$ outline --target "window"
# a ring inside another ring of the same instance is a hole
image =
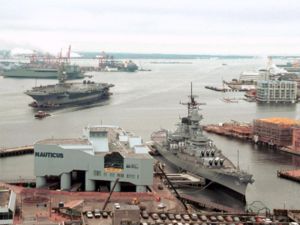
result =
[[[98,170],[94,170],[94,176],[101,176],[102,172]]]
[[[137,169],[139,168],[138,165],[139,164],[126,164],[126,168],[130,168]]]
[[[133,174],[127,174],[127,176],[126,177],[131,179],[135,179],[135,175]]]
[[[124,159],[122,155],[120,153],[116,152],[113,152],[110,154],[105,155],[104,160],[104,168],[112,168],[123,169],[124,167]]]

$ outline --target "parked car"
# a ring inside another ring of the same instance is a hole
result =
[[[189,215],[188,214],[184,214],[183,217],[183,218],[185,221],[189,221],[190,219]]]
[[[198,220],[198,217],[196,213],[194,213],[190,215],[191,219],[194,221]]]
[[[240,221],[239,217],[235,216],[236,217],[233,217],[234,222],[240,222]]]
[[[107,218],[108,217],[108,213],[104,211],[103,213],[102,211],[102,216],[103,218]]]
[[[166,214],[162,213],[161,212],[160,217],[162,220],[166,220],[167,218]]]
[[[143,219],[148,219],[149,218],[149,214],[145,211],[142,211],[141,215]]]
[[[120,209],[120,204],[118,203],[114,203],[114,207],[117,209]]]
[[[89,219],[93,218],[93,215],[91,211],[87,211],[86,214],[87,218],[89,218]]]
[[[160,203],[159,203],[157,207],[159,208],[157,209],[162,209],[166,207],[166,205],[162,202]]]
[[[95,208],[94,213],[95,218],[100,218],[101,216],[100,210],[98,209],[96,209]]]
[[[168,213],[167,215],[169,219],[170,220],[174,220],[175,218],[174,214],[172,213]]]
[[[214,216],[210,216],[210,221],[215,222],[217,221],[217,218]]]
[[[208,220],[206,216],[205,215],[201,215],[200,218],[203,222],[206,222]]]
[[[158,220],[159,218],[158,214],[154,213],[151,215],[151,216],[153,220]]]
[[[182,219],[180,214],[176,214],[175,217],[176,220],[180,221]]]
[[[220,215],[218,215],[217,218],[218,221],[223,222],[224,220],[224,218]]]
[[[225,218],[226,221],[229,222],[233,222],[233,220],[231,216],[227,215]],[[255,221],[254,220],[254,222],[255,222]]]
[[[262,221],[264,221],[264,224],[268,224],[272,223],[272,220],[270,218],[266,218]]]

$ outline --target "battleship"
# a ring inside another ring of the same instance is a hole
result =
[[[64,64],[59,69],[59,83],[54,85],[50,85],[34,87],[30,90],[25,91],[25,94],[33,98],[35,101],[28,105],[37,108],[55,108],[70,105],[76,105],[94,103],[102,100],[108,98],[111,94],[108,90],[115,85],[111,84],[105,83],[96,83],[92,81],[74,82],[67,83],[66,80],[67,79]]]
[[[192,94],[192,84],[191,89],[190,102],[181,104],[187,105],[188,111],[188,116],[181,118],[181,122],[177,126],[179,127],[173,132],[169,131],[165,129],[161,129],[151,134],[152,146],[156,152],[160,155],[169,163],[179,170],[188,172],[202,177],[206,179],[206,187],[212,185],[223,188],[244,201],[247,185],[254,182],[252,175],[239,169],[239,166],[235,166],[227,157],[222,154],[221,150],[216,147],[211,140],[204,135],[200,122],[204,118],[199,112],[199,104],[195,99],[196,96]]]

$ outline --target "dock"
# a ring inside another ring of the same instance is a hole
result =
[[[286,146],[288,147],[283,147],[279,148],[279,150],[284,152],[299,156],[300,156],[300,151],[296,151],[291,148],[291,146]]]
[[[27,145],[25,146],[16,147],[8,148],[0,148],[0,158],[5,157],[15,156],[20,155],[28,154],[32,154],[34,153],[34,149],[33,145]]]
[[[288,212],[288,216],[291,220],[296,222],[299,223],[300,223],[300,210],[289,210]]]
[[[229,88],[220,87],[212,86],[205,86],[205,88],[211,90],[220,92],[224,92],[231,91],[231,89]]]
[[[173,186],[177,186],[192,185],[196,186],[203,185],[205,184],[205,180],[204,178],[193,175],[186,173],[168,173],[170,174],[166,174],[166,175],[170,181],[171,183],[172,181]]]
[[[248,141],[251,143],[284,152],[298,156],[300,156],[300,137],[300,121],[294,120],[287,118],[267,118],[265,119],[257,119],[252,123],[245,123],[232,120],[228,122],[217,124],[211,124],[203,125],[203,129],[207,132],[213,133],[224,136],[238,139],[244,141]]]
[[[223,123],[218,125],[216,124],[212,124],[203,126],[203,129],[207,132],[209,132],[224,136],[238,138],[238,139],[249,140],[253,140],[252,127],[250,124],[244,123],[234,122],[230,122],[228,123]]]
[[[208,199],[207,199],[204,197],[197,196],[197,197],[191,195],[183,194],[181,193],[180,195],[181,199],[192,204],[200,206],[200,207],[216,211],[224,212],[229,213],[244,213],[244,211],[229,207],[222,204],[220,204],[213,202]]]
[[[300,169],[295,169],[297,170],[287,170],[277,171],[277,176],[283,178],[288,179],[293,181],[298,182],[300,183]]]

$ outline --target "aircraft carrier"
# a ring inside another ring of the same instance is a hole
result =
[[[162,129],[151,134],[152,143],[152,147],[169,163],[182,171],[187,171],[191,173],[202,177],[206,179],[206,187],[212,185],[216,185],[221,187],[243,200],[245,200],[245,196],[247,185],[254,182],[252,175],[239,169],[239,166],[236,167],[229,159],[222,154],[221,150],[216,147],[211,140],[205,136],[199,122],[204,118],[199,113],[199,107],[200,103],[196,102],[191,88],[190,102],[181,104],[187,105],[188,111],[188,116],[181,118],[181,122],[178,124],[178,128],[173,132],[163,129]]]
[[[34,87],[30,90],[25,91],[25,94],[31,96],[35,101],[29,105],[36,108],[55,108],[64,106],[69,105],[77,105],[93,103],[100,101],[107,98],[112,94],[108,90],[115,85],[111,84],[105,83],[96,83],[92,81],[74,82],[66,82],[67,77],[66,76],[65,68],[63,65],[59,73],[59,83],[54,85],[50,85]]]

